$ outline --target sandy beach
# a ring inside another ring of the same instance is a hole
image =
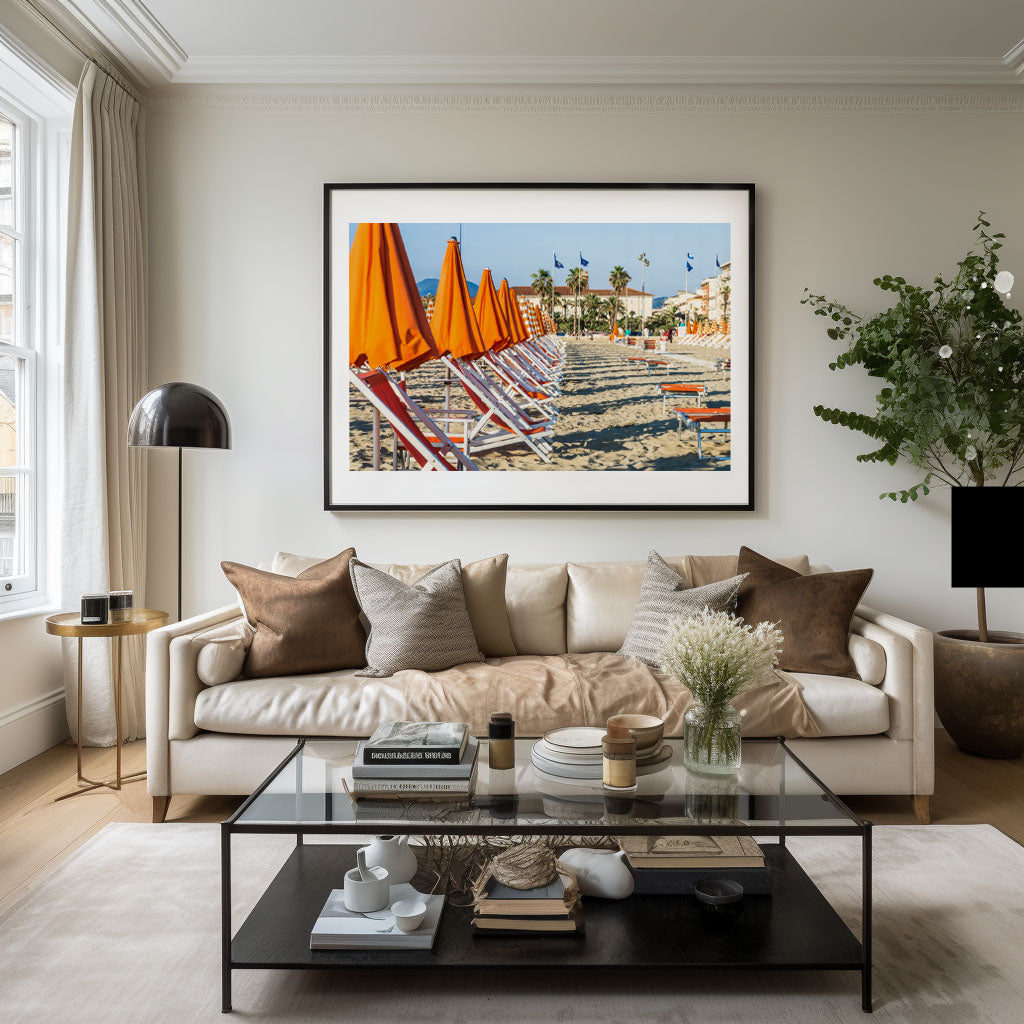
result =
[[[493,451],[470,454],[479,469],[512,471],[545,470],[721,471],[730,469],[731,461],[697,460],[696,433],[684,430],[679,437],[673,407],[697,405],[690,395],[669,395],[668,413],[662,414],[661,382],[704,384],[709,391],[702,401],[705,408],[730,406],[730,379],[713,365],[729,352],[673,343],[667,366],[653,366],[649,376],[644,364],[626,362],[626,356],[640,354],[636,347],[628,348],[598,336],[594,340],[566,338],[566,357],[561,381],[562,395],[554,401],[559,416],[552,439],[551,461],[547,464],[523,445],[509,446]],[[352,470],[372,470],[372,412],[365,401],[352,402],[350,454]],[[425,409],[444,406],[444,367],[433,361],[407,375],[409,394]],[[702,443],[704,455],[729,455],[729,435],[706,435]],[[385,423],[381,434],[381,467],[390,470],[392,434]],[[457,382],[452,389],[452,408],[473,408]],[[666,358],[650,350],[641,354],[655,358]]]

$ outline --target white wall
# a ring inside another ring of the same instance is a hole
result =
[[[216,564],[222,557],[254,563],[280,549],[328,555],[352,543],[369,560],[468,558],[504,549],[516,560],[643,558],[651,545],[669,553],[735,551],[742,542],[773,555],[804,551],[837,567],[875,567],[869,601],[932,627],[968,625],[974,594],[949,589],[948,493],[911,508],[878,501],[877,494],[912,478],[908,472],[854,462],[871,442],[815,419],[810,410],[816,402],[868,408],[873,385],[853,371],[834,376],[826,367],[836,349],[799,299],[803,285],[841,296],[856,307],[878,309],[883,298],[869,282],[886,271],[924,280],[947,270],[971,242],[972,219],[981,207],[1009,237],[1003,263],[1024,279],[1024,206],[1019,179],[1024,157],[1024,117],[1019,113],[852,112],[832,113],[364,113],[338,109],[281,111],[262,99],[227,110],[201,99],[191,108],[159,102],[149,115],[152,385],[179,378],[203,384],[222,398],[233,420],[234,450],[186,453],[185,615],[229,601],[231,594]],[[331,513],[322,511],[322,183],[341,180],[389,181],[755,181],[757,188],[756,513]],[[175,532],[174,456],[156,451],[150,455],[150,602],[173,609]],[[991,594],[991,625],[1000,628],[1024,627],[1024,600],[1018,591]]]

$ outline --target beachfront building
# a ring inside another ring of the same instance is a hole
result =
[[[713,321],[721,321],[727,319],[730,315],[731,271],[731,261],[727,261],[721,264],[719,275],[707,279],[706,283],[708,287],[708,304],[707,315]]]
[[[620,296],[620,315],[633,315],[647,319],[652,315],[654,297],[652,293],[628,287]],[[536,306],[541,305],[541,298],[530,284],[523,286],[515,286],[513,290],[520,302],[524,301]],[[603,300],[611,298],[614,294],[611,288],[590,288],[582,290],[579,294],[581,302],[585,302],[588,296],[594,296]],[[576,298],[575,292],[565,286],[556,286],[555,292],[562,302],[572,304]]]

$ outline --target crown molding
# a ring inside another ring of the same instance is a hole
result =
[[[1009,69],[1020,79],[1024,80],[1024,39],[1022,39],[1003,57],[1002,62]]]
[[[845,57],[741,57],[521,56],[500,57],[367,55],[363,56],[191,56],[169,78],[174,84],[447,85],[583,86],[608,85],[707,86],[722,85],[745,86],[803,85],[868,86],[965,86],[1021,84],[1005,59]]]
[[[171,90],[151,96],[148,106],[155,111],[201,113],[242,113],[471,114],[817,114],[1024,113],[1024,90],[961,94],[874,95],[824,94],[627,94],[511,93],[422,93],[273,91]]]
[[[187,60],[187,55],[171,34],[140,0],[63,0],[55,5],[54,0],[32,0],[42,8],[58,8],[62,11],[65,21],[72,20],[100,43],[104,49],[130,70],[144,85],[157,85],[169,83]]]

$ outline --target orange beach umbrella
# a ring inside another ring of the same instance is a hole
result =
[[[510,339],[509,344],[517,344],[527,339],[528,335],[519,313],[517,302],[508,283],[507,278],[503,278],[497,294],[499,302],[509,327]]]
[[[430,325],[439,353],[449,352],[455,358],[474,359],[484,354],[486,349],[469,293],[458,244],[455,238],[450,238],[447,244],[432,314]]]
[[[490,269],[484,268],[474,304],[475,311],[484,346],[488,350],[499,350],[511,342],[511,333],[496,293]]]
[[[428,360],[438,357],[438,353],[398,226],[394,224],[359,223],[350,251],[349,311],[350,329],[350,364],[404,371],[413,369]]]

